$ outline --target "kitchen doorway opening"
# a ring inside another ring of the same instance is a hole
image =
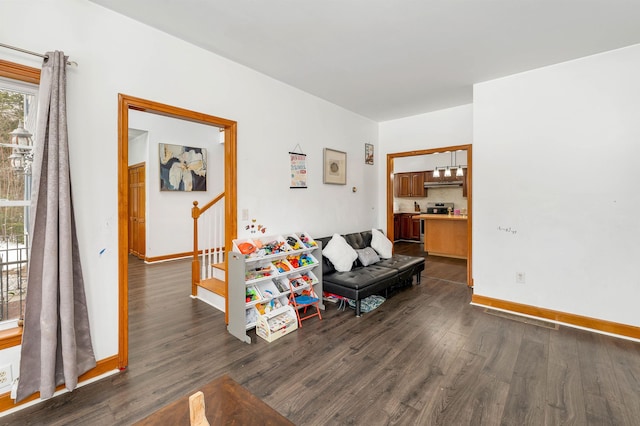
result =
[[[397,159],[409,157],[423,156],[425,155],[450,153],[460,151],[466,151],[466,158],[459,158],[460,163],[466,159],[466,185],[467,211],[467,218],[466,231],[467,237],[466,282],[469,287],[473,287],[472,264],[473,255],[472,248],[472,224],[473,213],[472,205],[473,189],[472,178],[473,174],[472,155],[472,144],[460,145],[393,153],[387,154],[387,160],[386,173],[387,179],[386,186],[387,190],[386,199],[387,235],[393,241],[396,239],[394,227],[394,188],[396,171],[394,166]]]

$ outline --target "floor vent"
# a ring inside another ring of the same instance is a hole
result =
[[[490,309],[484,309],[485,313],[519,322],[549,329],[554,330],[559,330],[559,324],[537,319],[530,318],[501,311]]]

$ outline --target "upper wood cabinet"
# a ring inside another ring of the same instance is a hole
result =
[[[425,172],[411,172],[409,173],[396,173],[394,176],[394,189],[396,197],[422,197],[426,196],[426,191],[424,187]]]
[[[444,171],[441,169],[439,177],[433,177],[433,171],[424,171],[424,182],[449,182],[462,181],[462,193],[463,197],[467,198],[468,182],[468,169],[463,166],[463,177],[457,176],[456,175],[457,168],[452,168],[452,175],[448,177],[444,177]]]

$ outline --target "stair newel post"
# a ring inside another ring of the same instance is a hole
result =
[[[197,285],[200,281],[200,262],[198,256],[198,219],[201,213],[201,211],[198,206],[198,201],[194,201],[192,209],[193,227],[193,241],[194,245],[193,249],[192,270],[192,296],[197,296]]]

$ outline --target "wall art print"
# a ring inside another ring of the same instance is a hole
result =
[[[339,151],[328,148],[324,148],[324,164],[323,183],[328,184],[335,184],[346,185],[346,152]]]
[[[301,153],[289,152],[290,158],[290,166],[291,170],[290,177],[291,177],[290,188],[307,188],[307,177],[306,158],[306,154]]]
[[[365,164],[372,165],[374,164],[374,146],[373,144],[365,143]]]
[[[161,191],[207,191],[206,178],[206,149],[186,146],[167,144],[160,143],[159,146],[160,170],[160,186]]]

